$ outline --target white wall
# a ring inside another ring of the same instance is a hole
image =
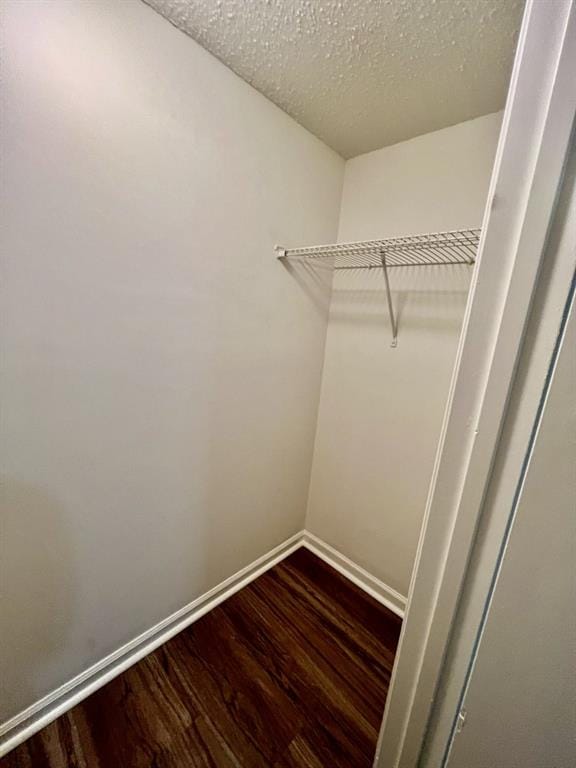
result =
[[[575,577],[576,547],[576,400],[576,309],[572,299],[572,307],[515,514],[464,703],[468,713],[466,727],[456,736],[449,762],[450,768],[544,768],[572,768],[576,763],[576,676],[574,662],[576,643],[576,581]]]
[[[326,242],[335,238],[344,161],[140,1],[9,0],[2,3],[2,155],[3,174],[2,473],[2,719],[7,718],[264,553],[304,525],[326,325],[327,286],[287,272],[273,257],[274,243]]]
[[[467,296],[470,273],[468,266],[405,269],[391,271],[393,301],[399,316],[399,347],[390,349],[390,328],[381,272],[337,272],[334,281],[306,527],[395,589],[406,596]],[[339,228],[339,241],[387,237],[480,226],[500,127],[501,113],[489,115],[361,156],[347,162]]]

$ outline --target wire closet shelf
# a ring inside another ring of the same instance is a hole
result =
[[[397,347],[397,324],[393,307],[388,274],[388,270],[395,268],[464,265],[472,266],[475,262],[481,230],[476,228],[384,239],[291,248],[276,247],[277,258],[291,262],[306,262],[310,264],[315,260],[324,259],[332,259],[332,269],[337,270],[346,270],[383,269],[383,274],[392,329],[392,346]]]
[[[335,259],[334,269],[365,269],[382,268],[382,254],[384,254],[388,268],[400,267],[462,264],[474,264],[481,230],[476,228],[394,238],[292,248],[275,247],[279,259],[297,260],[331,258]]]

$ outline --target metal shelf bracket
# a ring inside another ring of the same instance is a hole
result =
[[[397,348],[397,319],[394,312],[391,294],[385,250],[381,248],[380,253],[385,283],[388,308],[392,331],[392,335],[391,348]]]

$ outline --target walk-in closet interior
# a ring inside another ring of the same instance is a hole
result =
[[[372,764],[409,588],[466,305],[523,9],[520,0],[259,1],[204,0],[2,0],[3,321],[2,326],[2,613],[0,766],[123,766],[208,766],[361,768]]]

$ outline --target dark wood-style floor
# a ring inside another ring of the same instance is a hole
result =
[[[306,550],[302,548],[0,760],[0,768],[186,768],[194,766],[226,768],[367,768],[371,766],[401,624],[399,619]]]

